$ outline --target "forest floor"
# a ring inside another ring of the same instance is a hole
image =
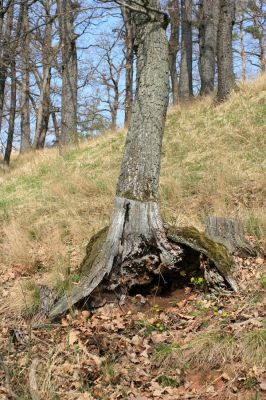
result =
[[[0,346],[1,350],[0,399],[56,399],[81,400],[104,399],[108,400],[123,399],[141,400],[156,399],[206,399],[266,400],[266,261],[261,255],[254,258],[235,258],[236,264],[235,276],[240,284],[240,293],[227,296],[205,291],[198,285],[190,285],[163,296],[154,294],[144,297],[140,294],[130,297],[123,306],[113,303],[91,311],[85,309],[73,311],[53,325],[34,325],[30,318],[23,318],[11,312],[7,301],[0,311]],[[15,280],[27,279],[28,272],[14,267],[1,271],[1,298],[8,298]]]
[[[125,138],[125,131],[110,132],[80,144],[61,157],[56,148],[12,158],[10,170],[0,169],[0,400],[9,399],[31,400],[148,399],[211,399],[266,400],[266,264],[265,260],[266,226],[266,173],[265,152],[266,74],[251,84],[241,84],[226,102],[216,106],[211,97],[196,99],[184,106],[171,109],[167,118],[163,145],[160,187],[160,202],[162,218],[170,225],[185,226],[192,225],[203,231],[206,218],[211,215],[239,218],[259,252],[255,258],[236,258],[236,278],[241,288],[239,293],[225,296],[205,291],[202,283],[197,279],[174,292],[160,296],[156,291],[145,298],[141,295],[131,296],[125,305],[110,304],[95,310],[73,311],[53,325],[39,326],[31,317],[38,308],[40,299],[39,286],[44,285],[54,288],[59,296],[65,293],[80,279],[78,267],[84,256],[86,246],[91,236],[109,223]]]

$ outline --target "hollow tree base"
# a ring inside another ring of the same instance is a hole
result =
[[[184,232],[171,229],[167,232],[160,217],[158,204],[154,202],[143,202],[124,198],[116,197],[110,227],[101,231],[92,239],[87,248],[87,254],[81,266],[81,270],[83,275],[79,285],[73,289],[69,295],[64,297],[57,302],[50,315],[53,318],[63,313],[81,300],[89,297],[89,301],[94,302],[95,298],[102,299],[110,294],[118,296],[152,290],[156,287],[161,289],[166,288],[171,289],[176,283],[181,282],[184,277],[189,277],[197,271],[213,286],[230,286],[235,292],[238,288],[231,275],[232,261],[228,255],[225,247],[210,240],[193,228]]]

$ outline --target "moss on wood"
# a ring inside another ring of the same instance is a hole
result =
[[[86,248],[86,254],[80,266],[80,271],[81,275],[88,275],[94,262],[102,249],[108,233],[109,226],[107,226],[102,229],[92,236]]]
[[[185,245],[194,249],[195,250],[200,252],[207,256],[214,264],[218,271],[225,277],[231,276],[231,272],[234,266],[233,260],[225,246],[208,238],[204,233],[199,231],[193,227],[184,227],[178,228],[171,226],[168,230],[167,235],[168,239],[178,244]]]

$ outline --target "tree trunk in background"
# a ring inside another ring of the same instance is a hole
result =
[[[242,76],[242,80],[245,81],[246,79],[246,68],[245,51],[244,41],[243,32],[243,17],[239,24],[240,45],[241,51],[241,56],[242,72],[241,70]]]
[[[14,57],[11,63],[11,88],[10,109],[9,118],[8,135],[6,149],[5,148],[4,162],[7,166],[8,164],[9,166],[12,149],[14,133],[15,124],[16,112],[16,66],[15,57]]]
[[[218,90],[217,97],[218,101],[223,101],[229,94],[233,88],[235,83],[235,78],[233,68],[232,40],[232,31],[235,19],[235,0],[220,0],[220,9],[218,31],[218,40],[217,42],[218,46],[217,50],[218,72]]]
[[[25,153],[31,149],[30,136],[30,123],[29,84],[29,37],[28,33],[29,29],[28,12],[28,2],[29,1],[25,0],[22,5],[22,27],[21,31],[22,35],[21,44],[21,64],[22,74],[21,97],[21,139],[20,152]]]
[[[0,62],[0,132],[1,130],[2,122],[4,105],[5,89],[8,69],[11,60],[11,56],[10,42],[12,31],[13,24],[14,4],[15,3],[11,2],[7,12],[6,27],[5,31],[2,37],[2,52]]]
[[[181,102],[188,101],[191,96],[193,96],[192,79],[192,0],[181,0],[181,63],[180,67],[179,90],[179,97]]]
[[[200,95],[206,95],[214,91],[215,70],[216,60],[217,36],[217,32],[219,16],[219,0],[201,0],[199,8],[199,47],[200,51],[199,58],[199,69],[201,81]]]
[[[179,39],[180,19],[180,15],[179,0],[168,0],[168,10],[170,17],[171,34],[169,41],[169,63],[170,67],[171,87],[172,93],[173,105],[178,105],[178,78],[177,74],[176,63],[177,53],[179,49]]]
[[[60,131],[59,126],[57,121],[56,112],[54,111],[52,111],[52,118],[54,129],[55,138],[56,140],[55,139],[56,144],[59,144],[60,136]]]
[[[74,31],[74,14],[73,5],[71,0],[57,0],[59,15],[59,30],[61,43],[62,65],[62,88],[61,111],[61,122],[60,145],[61,146],[77,143],[77,62],[76,39],[76,35]]]
[[[111,270],[116,277],[118,272],[116,266],[121,264],[124,260],[142,256],[144,247],[157,246],[163,250],[165,235],[157,202],[160,168],[161,150],[168,100],[169,50],[165,32],[165,22],[162,15],[153,13],[154,19],[140,13],[134,13],[136,27],[137,55],[137,81],[136,94],[119,178],[111,223],[103,249],[93,266],[90,273],[71,294],[71,298],[63,298],[57,304],[51,315],[53,316],[64,311],[79,300],[93,291],[106,275],[112,283]],[[151,0],[149,6],[159,8],[159,0]],[[144,4],[144,0],[139,3]]]
[[[133,49],[134,45],[134,24],[132,16],[132,12],[127,8],[121,5],[121,11],[125,26],[125,34],[126,32],[125,41],[125,75],[126,73],[125,82],[125,108],[124,127],[127,128],[130,122],[132,112],[133,98],[133,57],[134,53]]]
[[[259,25],[257,16],[254,17],[254,22],[255,32],[257,33],[256,38],[258,39],[259,51],[260,68],[262,73],[266,71],[266,67],[265,48],[265,33],[263,29]],[[263,7],[261,4],[261,15],[263,15]]]
[[[52,52],[52,48],[51,23],[48,23],[45,27],[45,32],[44,36],[42,62],[43,60],[43,77],[38,111],[37,116],[36,131],[33,146],[34,149],[39,149],[44,147],[46,134],[48,129],[49,120],[50,112],[50,90],[51,72]],[[47,20],[51,17],[50,12],[50,5],[48,0],[45,5],[46,7],[46,12]]]

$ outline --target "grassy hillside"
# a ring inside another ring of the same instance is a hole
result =
[[[185,106],[169,110],[164,139],[161,177],[160,198],[163,216],[169,222],[183,225],[192,224],[200,227],[208,214],[213,214],[240,217],[244,223],[248,232],[262,242],[266,236],[265,196],[266,180],[265,167],[266,138],[265,134],[266,118],[266,76],[262,76],[251,85],[245,84],[223,105],[214,105],[211,98],[198,99]],[[0,220],[1,224],[0,263],[7,265],[21,264],[30,269],[39,267],[49,270],[55,270],[62,265],[76,266],[83,257],[85,246],[91,234],[108,223],[124,144],[125,131],[107,133],[72,150],[62,158],[56,149],[47,150],[14,159],[10,171],[0,172]]]
[[[77,269],[91,234],[108,224],[125,138],[125,131],[108,133],[68,152],[60,158],[57,148],[13,159],[10,171],[0,171],[0,348],[0,398],[68,400],[154,399],[175,400],[187,399],[202,400],[264,400],[266,391],[265,373],[266,369],[266,260],[261,255],[247,258],[235,257],[236,267],[234,274],[240,288],[239,293],[222,293],[208,291],[203,280],[195,276],[183,287],[162,295],[156,291],[144,297],[139,294],[127,297],[125,304],[108,303],[93,310],[84,308],[72,310],[55,324],[38,317],[38,312],[51,294],[49,287],[55,287],[58,295],[68,292],[79,278]],[[266,176],[265,171],[266,79],[265,75],[251,85],[244,85],[223,105],[214,105],[211,98],[198,99],[183,107],[169,110],[164,140],[160,194],[163,217],[172,224],[202,226],[207,215],[212,214],[241,217],[250,235],[262,246],[266,241],[266,226],[265,203]]]

